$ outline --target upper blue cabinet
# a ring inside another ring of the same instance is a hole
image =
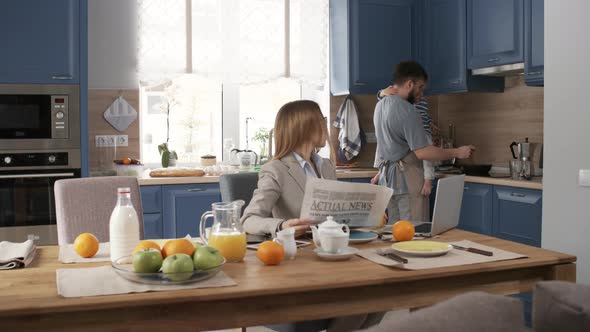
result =
[[[391,84],[395,65],[401,61],[414,59],[418,59],[418,0],[330,0],[330,19],[331,91],[333,95],[354,94],[374,94],[378,90]]]
[[[426,0],[421,4],[422,29],[420,35],[420,61],[428,72],[429,76],[426,93],[430,95],[474,91],[503,92],[504,87],[504,79],[499,77],[473,76],[467,71],[467,54],[466,45],[467,41],[466,18],[466,0]]]
[[[544,86],[544,0],[525,0],[525,13],[524,17],[525,25],[525,80],[528,85],[540,86]]]
[[[0,54],[0,83],[45,83],[56,84],[65,83],[70,84],[79,82],[80,9],[79,0],[53,0],[49,1],[31,0],[21,0],[2,3],[0,10],[0,40],[2,47]]]
[[[468,69],[475,69],[515,63],[522,63],[524,59],[524,0],[467,0],[467,31]]]

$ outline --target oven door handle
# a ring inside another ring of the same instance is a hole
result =
[[[0,179],[4,179],[23,178],[34,178],[55,177],[74,177],[75,173],[46,173],[44,174],[18,174],[4,175],[0,175]]]

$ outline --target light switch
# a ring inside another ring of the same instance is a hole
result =
[[[590,186],[590,170],[588,169],[582,169],[580,170],[579,171],[579,185],[582,186]]]

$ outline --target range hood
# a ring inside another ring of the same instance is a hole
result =
[[[507,76],[520,75],[524,74],[524,63],[512,63],[514,64],[509,64],[490,67],[476,69],[472,70],[472,75],[498,76]]]

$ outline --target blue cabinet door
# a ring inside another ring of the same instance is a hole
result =
[[[189,234],[193,237],[199,237],[199,224],[201,216],[204,212],[211,210],[211,204],[217,202],[221,202],[221,198],[219,186],[216,182],[215,184],[171,185],[166,185],[162,187],[163,204],[163,215],[164,219],[163,228],[163,236],[169,238],[183,237]]]
[[[349,180],[351,181],[349,182],[358,183],[363,183],[370,184],[372,178],[353,178]]]
[[[3,3],[0,13],[0,40],[2,44],[2,50],[0,54],[0,83],[47,83],[56,84],[65,83],[70,84],[79,82],[80,11],[80,0],[53,0],[49,1],[35,0],[20,0]]]
[[[141,199],[143,212],[145,214],[156,213],[160,213],[162,210],[162,197],[161,192],[162,190],[160,185],[153,185],[149,186],[140,186]]]
[[[423,2],[422,12],[422,29],[420,35],[420,58],[422,63],[429,75],[426,94],[430,95],[454,93],[473,91],[502,92],[504,87],[504,79],[499,77],[471,76],[467,69],[466,30],[466,0],[429,0]]]
[[[161,213],[150,213],[148,214],[143,214],[144,230],[144,239],[163,239],[163,219]]]
[[[541,246],[542,191],[509,187],[495,186],[493,199],[494,211],[493,219],[492,236],[530,245]]]
[[[468,69],[474,69],[521,62],[524,61],[523,39],[524,17],[524,0],[467,0],[467,31]]]
[[[493,203],[492,197],[493,189],[493,185],[471,183],[466,182],[464,186],[464,190],[461,210],[458,228],[473,232],[489,235],[493,234],[492,233]]]
[[[527,85],[540,86],[544,86],[544,0],[525,0],[525,78]]]
[[[351,93],[375,94],[378,89],[386,87],[391,84],[396,63],[406,60],[417,59],[418,23],[418,1],[414,0],[353,0],[352,5],[350,19],[351,52],[350,56],[351,76]]]

